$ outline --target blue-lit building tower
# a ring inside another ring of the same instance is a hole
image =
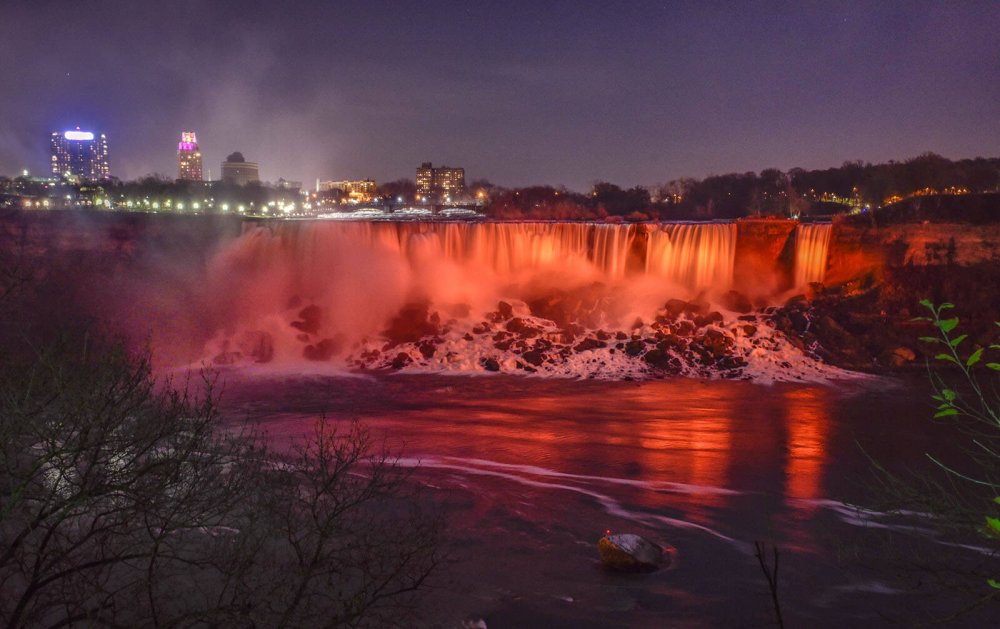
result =
[[[105,135],[77,129],[60,132],[53,132],[51,136],[51,173],[56,176],[76,176],[83,180],[94,181],[104,180],[110,178],[108,141]]]

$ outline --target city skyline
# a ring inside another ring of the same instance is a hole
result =
[[[546,183],[584,190],[599,179],[644,186],[683,177],[750,170],[830,167],[848,160],[879,161],[931,151],[954,159],[992,154],[1000,141],[1000,61],[994,53],[1000,10],[995,3],[809,6],[766,4],[729,11],[720,6],[631,4],[626,8],[562,3],[504,11],[444,3],[403,10],[377,3],[333,7],[323,2],[278,9],[189,1],[166,6],[156,3],[70,5],[48,2],[8,6],[0,30],[0,54],[15,61],[8,72],[9,97],[0,105],[0,172],[43,171],[48,154],[37,138],[54,128],[99,127],[115,141],[111,172],[126,179],[176,171],[176,154],[165,147],[175,146],[178,129],[198,129],[206,164],[220,164],[233,149],[255,156],[270,179],[373,178],[382,182],[412,176],[414,163],[461,163],[471,176],[510,186]]]

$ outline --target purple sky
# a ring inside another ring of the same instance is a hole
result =
[[[45,172],[49,132],[78,125],[108,134],[114,174],[127,179],[154,172],[176,177],[176,148],[182,129],[197,131],[208,168],[217,178],[221,161],[234,150],[259,163],[264,180],[372,177],[379,181],[410,177],[422,160],[466,167],[467,179],[486,178],[503,185],[560,184],[583,190],[599,179],[626,185],[662,183],[678,177],[760,169],[835,166],[846,160],[886,161],[933,151],[952,158],[1000,155],[1000,2],[988,1],[809,3],[423,1],[417,2],[85,1],[7,0],[0,10],[0,174],[14,174],[22,168]]]

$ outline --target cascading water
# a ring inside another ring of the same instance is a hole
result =
[[[646,258],[646,272],[665,278],[672,282],[693,289],[728,289],[732,286],[736,243],[736,224],[669,224],[649,233]]]
[[[650,374],[744,377],[787,370],[790,362],[809,367],[794,377],[808,379],[823,371],[803,358],[768,322],[725,295],[732,289],[737,241],[736,224],[627,225],[582,223],[278,222],[248,230],[216,256],[210,267],[205,299],[237,307],[205,307],[204,328],[216,330],[203,355],[216,363],[332,361],[353,368],[399,368],[445,371],[518,371],[570,376],[645,377]]]
[[[828,223],[816,223],[812,224],[799,224],[796,228],[794,234],[795,260],[794,274],[795,282],[795,288],[802,288],[813,282],[822,282],[825,274],[829,245],[832,229],[832,225]]]

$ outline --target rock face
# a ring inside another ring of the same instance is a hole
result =
[[[429,313],[429,304],[425,303],[413,303],[405,305],[391,321],[389,326],[383,333],[392,346],[408,342],[416,342],[425,336],[438,334],[440,330],[439,326],[440,322],[439,315]]]
[[[599,540],[598,545],[599,555],[604,566],[617,571],[628,572],[651,572],[660,567],[664,562],[664,552],[660,546],[638,535],[625,533],[621,534],[609,534]]]
[[[322,311],[317,305],[310,305],[302,309],[298,314],[300,320],[293,321],[290,325],[295,328],[307,334],[317,334],[319,330],[322,316]]]

